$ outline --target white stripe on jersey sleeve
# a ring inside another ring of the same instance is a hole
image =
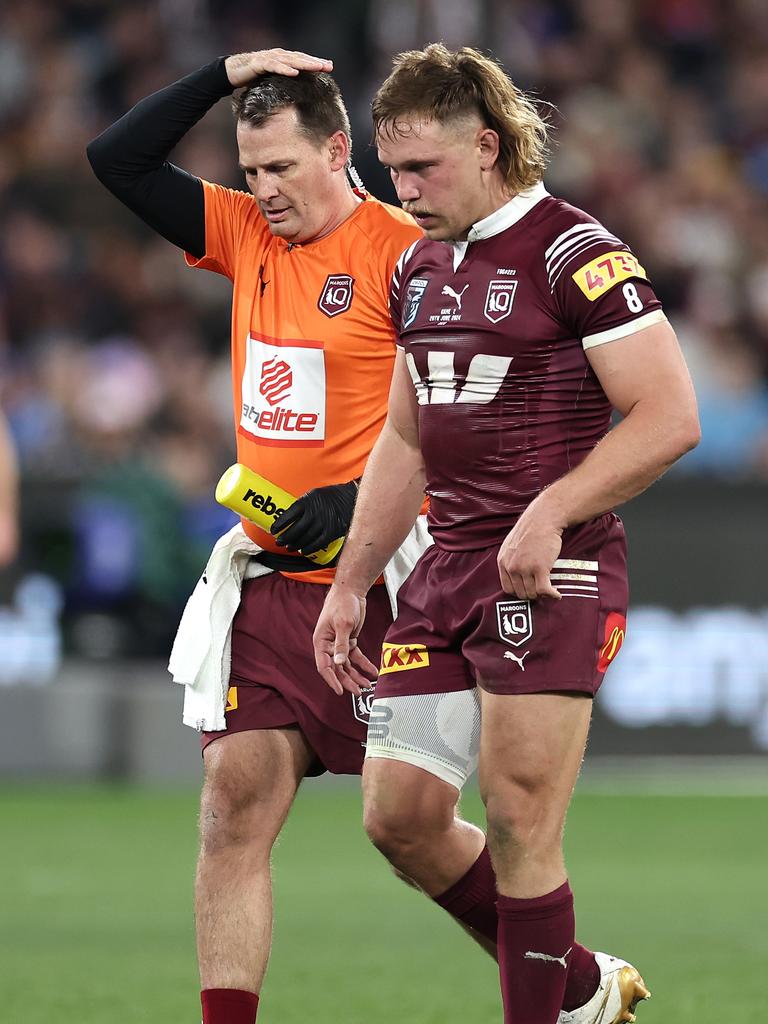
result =
[[[566,254],[557,271],[551,271],[549,279],[551,288],[554,292],[554,287],[564,271],[571,269],[576,258],[591,248],[597,246],[604,248],[609,245],[612,251],[619,249],[628,251],[622,242],[614,237],[600,233],[596,237],[583,239]]]
[[[393,300],[399,301],[400,295],[400,286],[402,274],[406,263],[412,256],[417,244],[422,239],[417,239],[417,241],[411,244],[401,255],[398,260],[392,275],[389,292],[388,301],[388,307],[391,317],[393,313]]]
[[[545,252],[545,257],[548,268],[551,263],[559,254],[559,250],[563,247],[570,245],[575,236],[594,231],[601,231],[609,235],[611,234],[599,223],[594,223],[590,222],[577,224],[558,235]]]
[[[657,323],[666,322],[667,318],[662,310],[654,310],[616,327],[591,335],[585,336],[582,340],[582,345],[585,350],[629,336]]]
[[[396,288],[398,292],[403,271],[406,263],[412,256],[416,246],[421,239],[417,239],[417,241],[411,244],[408,248],[404,250],[398,260],[392,275],[391,288]]]
[[[568,263],[578,255],[593,246],[598,244],[609,245],[613,249],[626,247],[619,239],[598,225],[579,225],[583,230],[560,244],[547,261],[547,271],[549,282],[552,289]],[[572,234],[572,230],[564,234]]]

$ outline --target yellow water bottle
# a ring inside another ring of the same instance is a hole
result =
[[[218,502],[259,526],[263,530],[268,533],[276,519],[296,501],[295,497],[242,464],[236,463],[225,470],[216,487],[215,497]],[[341,537],[333,541],[326,547],[304,556],[320,565],[324,565],[333,560],[341,549],[344,539]]]

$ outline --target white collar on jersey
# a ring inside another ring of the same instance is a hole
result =
[[[463,258],[470,243],[489,238],[507,229],[516,223],[524,216],[539,202],[549,194],[543,183],[539,182],[531,188],[517,194],[507,203],[486,217],[472,225],[468,232],[467,240],[453,242],[454,254],[453,264],[455,270]]]

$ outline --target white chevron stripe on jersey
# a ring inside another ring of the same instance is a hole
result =
[[[564,272],[571,268],[574,262],[591,248],[596,247],[605,248],[608,244],[611,248],[611,251],[618,249],[629,252],[625,245],[617,239],[611,239],[604,235],[601,235],[595,238],[586,239],[583,243],[567,254],[567,256],[557,272],[550,277],[551,291]],[[581,261],[579,258],[579,265]]]
[[[563,232],[556,238],[545,252],[545,257],[548,271],[554,260],[558,258],[561,252],[568,247],[580,236],[590,232],[602,232],[613,240],[614,236],[600,223],[584,223],[577,224]]]
[[[413,254],[416,247],[421,239],[417,239],[417,241],[411,244],[400,256],[393,272],[392,280],[392,284],[397,286],[399,290],[400,281],[404,267]]]
[[[583,570],[589,572],[597,572],[599,568],[599,562],[591,560],[583,560],[562,558],[556,560],[553,565],[553,569],[566,569]]]
[[[603,229],[599,230],[596,229],[588,233],[583,233],[575,238],[553,258],[548,267],[549,284],[553,287],[563,272],[575,258],[589,249],[597,245],[607,245],[614,249],[618,248],[625,249],[626,247],[620,240]]]

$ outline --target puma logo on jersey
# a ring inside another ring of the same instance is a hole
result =
[[[441,294],[446,297],[453,297],[455,300],[460,311],[462,307],[462,297],[464,293],[469,286],[468,282],[460,292],[457,292],[448,285],[443,286]]]
[[[406,353],[406,362],[413,381],[419,405],[463,403],[488,404],[495,398],[501,388],[512,361],[512,357],[480,354],[475,355],[471,360],[463,383],[457,388],[458,379],[454,369],[454,352],[432,351],[427,353],[427,378],[422,379],[412,353]]]
[[[567,969],[567,964],[566,959],[572,950],[571,946],[562,957],[556,957],[546,954],[532,951],[528,951],[524,954],[524,958],[538,960],[560,964],[565,969]]]
[[[504,658],[514,660],[518,664],[522,671],[524,671],[524,665],[523,663],[525,659],[530,653],[530,651],[524,652],[521,656],[517,656],[517,655],[510,651],[504,651]]]

